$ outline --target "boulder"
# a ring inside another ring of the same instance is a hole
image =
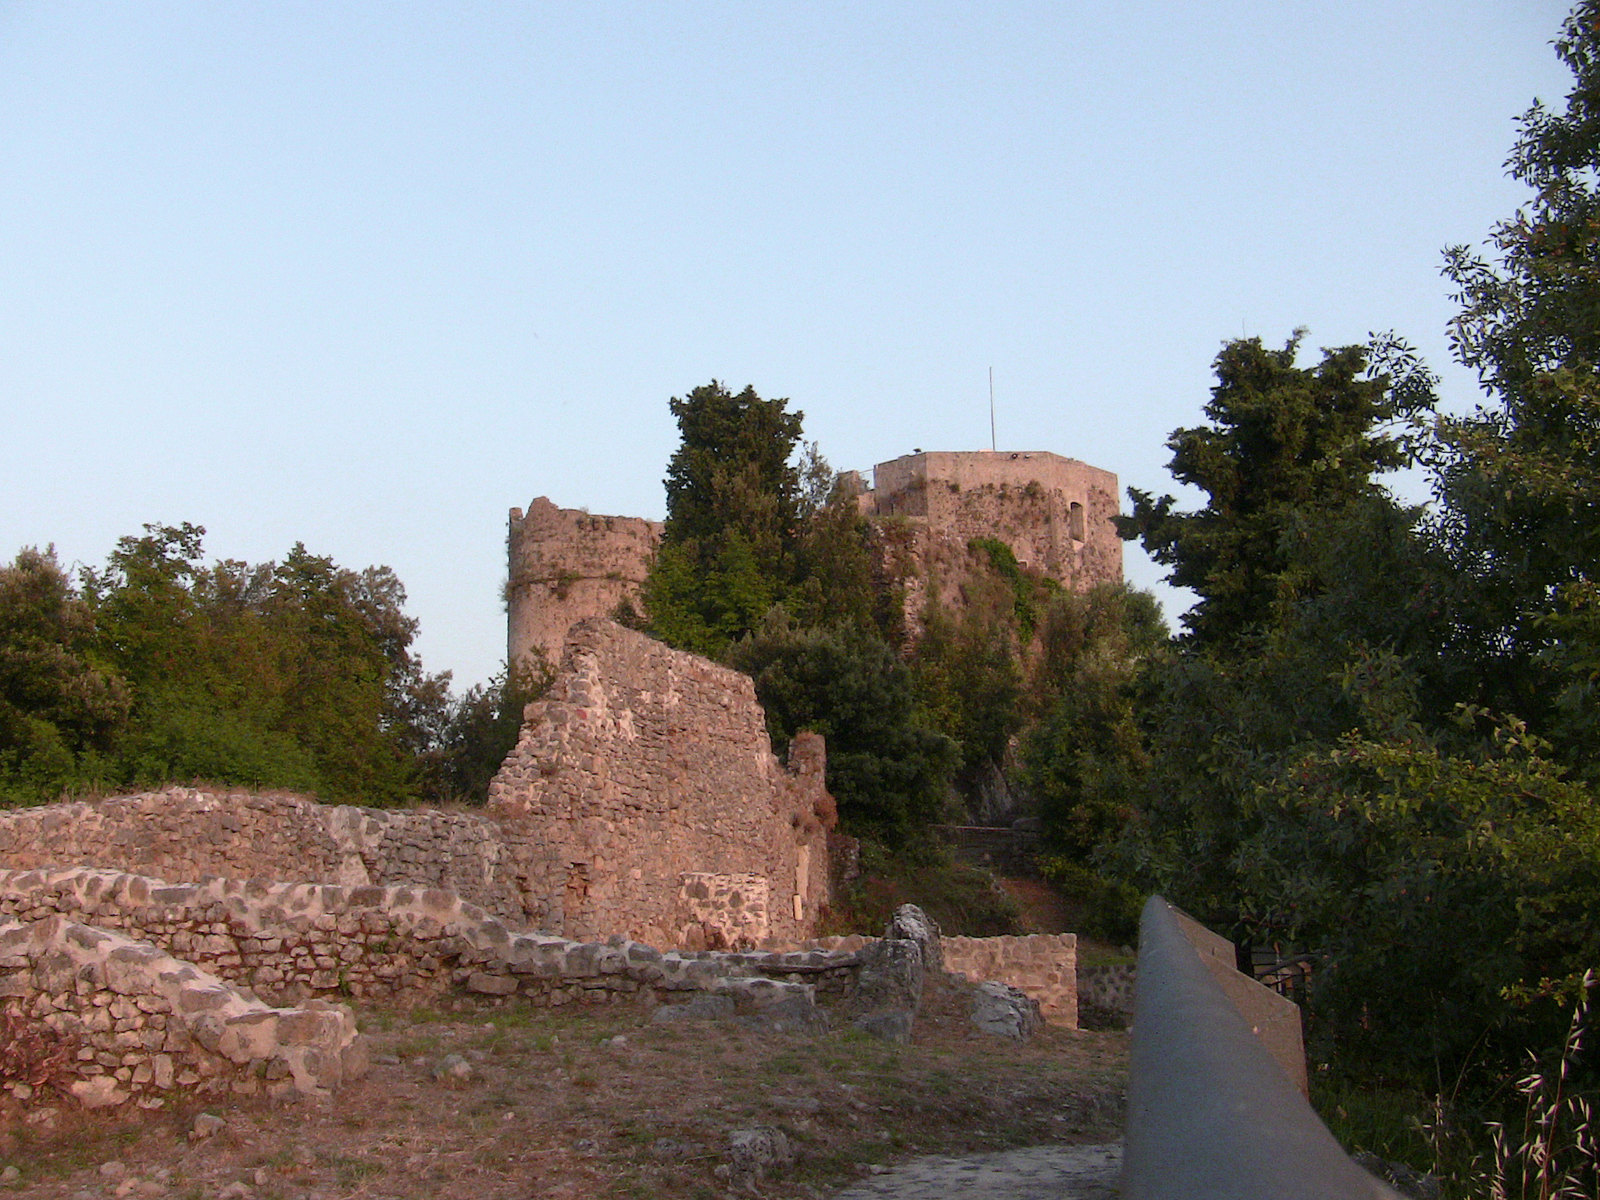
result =
[[[971,1021],[983,1033],[1021,1041],[1031,1037],[1043,1023],[1039,1003],[1015,987],[996,981],[978,983],[974,988]]]
[[[906,904],[896,909],[885,930],[884,940],[909,940],[917,943],[920,950],[924,971],[942,971],[941,932],[937,923],[916,905]]]

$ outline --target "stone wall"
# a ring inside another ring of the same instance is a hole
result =
[[[809,999],[808,974],[830,975],[829,991],[845,993],[856,960],[847,954],[830,960],[804,954],[676,954],[615,937],[606,943],[583,943],[541,933],[520,932],[447,891],[421,888],[348,887],[221,879],[179,884],[116,872],[84,867],[26,871],[0,870],[0,918],[34,926],[64,919],[146,943],[249,992],[284,1004],[308,998],[417,999],[454,992],[521,997],[541,1007],[635,999],[665,1000],[680,992],[712,991],[755,1004],[796,990]]]
[[[213,792],[177,787],[137,795],[0,812],[0,865],[21,869],[89,864],[163,879],[189,881],[209,875],[367,886],[412,885],[447,889],[503,918],[522,924],[524,918],[509,839],[495,822],[479,814],[329,806],[284,793]]]
[[[805,733],[793,740],[788,769],[775,761],[749,678],[599,619],[579,625],[567,670],[544,701],[530,707],[521,738],[491,789],[492,805],[476,813],[324,806],[289,794],[216,793],[185,788],[0,813],[0,865],[16,869],[86,865],[179,882],[212,876],[372,887],[442,888],[516,928],[534,928],[583,940],[624,933],[664,948],[732,948],[803,939],[829,900],[828,832],[834,823],[834,806],[824,787],[825,753],[821,738]]]
[[[106,1107],[133,1101],[146,1108],[160,1107],[169,1093],[323,1093],[366,1069],[365,1051],[348,1008],[316,1001],[289,1008],[273,1008],[151,945],[55,916],[47,919],[0,922],[0,1011],[44,1026],[48,1038],[65,1041],[65,1063],[56,1081],[87,1107]],[[35,1084],[12,1077],[3,1084],[14,1100],[32,1100]]]
[[[535,927],[583,939],[618,933],[663,947],[726,948],[805,938],[829,900],[827,837],[836,813],[824,785],[825,753],[820,737],[802,733],[792,744],[787,769],[776,761],[750,678],[599,618],[572,628],[559,681],[546,698],[529,706],[519,740],[490,787],[488,811],[514,845],[522,907]]]
[[[560,661],[567,629],[585,618],[611,616],[622,600],[636,600],[660,539],[661,524],[640,518],[592,515],[579,510],[559,508],[541,496],[532,501],[525,515],[518,507],[510,510],[508,538],[508,663],[523,665],[540,654],[552,665]]]
[[[1011,985],[1038,1002],[1045,1021],[1069,1028],[1079,1027],[1075,933],[976,938],[947,936],[940,939],[945,969],[974,981],[996,981]]]

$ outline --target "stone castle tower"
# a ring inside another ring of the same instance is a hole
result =
[[[533,499],[525,515],[519,507],[510,509],[508,536],[508,662],[515,670],[542,655],[550,665],[558,665],[568,629],[587,617],[610,616],[623,599],[636,600],[661,536],[661,524],[641,518],[591,515],[579,510],[557,508],[547,497]]]
[[[1116,475],[1051,452],[919,452],[877,465],[859,501],[867,518],[909,533],[909,567],[919,578],[906,580],[907,610],[914,627],[927,579],[941,568],[946,589],[953,587],[973,538],[995,537],[1009,545],[1020,563],[1077,592],[1122,579],[1122,546],[1111,520],[1119,512]],[[551,663],[559,662],[567,630],[584,618],[611,615],[622,600],[636,601],[661,535],[661,523],[631,517],[599,516],[559,507],[541,496],[524,511],[511,508],[508,538],[508,662],[523,665],[540,653]]]

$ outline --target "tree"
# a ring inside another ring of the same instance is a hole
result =
[[[1220,646],[1269,626],[1278,607],[1306,598],[1322,582],[1308,577],[1297,555],[1295,535],[1305,533],[1304,515],[1323,521],[1336,511],[1382,495],[1373,476],[1405,464],[1408,450],[1390,423],[1423,410],[1432,398],[1428,379],[1400,342],[1384,342],[1379,357],[1400,367],[1399,377],[1368,369],[1372,353],[1361,346],[1329,350],[1314,369],[1294,365],[1303,333],[1298,331],[1281,350],[1267,350],[1258,338],[1227,342],[1215,362],[1218,382],[1205,409],[1210,425],[1176,430],[1167,443],[1174,453],[1168,469],[1176,479],[1206,492],[1207,505],[1194,512],[1176,511],[1174,499],[1131,489],[1132,515],[1118,520],[1124,538],[1139,537],[1154,560],[1171,568],[1170,583],[1195,590],[1200,599],[1183,619],[1190,637],[1200,644]]]
[[[48,800],[73,787],[97,784],[107,772],[106,754],[112,737],[126,719],[130,700],[124,681],[95,653],[93,616],[58,565],[53,549],[24,548],[9,567],[0,567],[0,803]]]
[[[447,676],[430,676],[409,651],[417,623],[403,612],[405,590],[388,567],[347,570],[297,544],[281,564],[204,563],[201,527],[148,525],[144,536],[121,538],[104,570],[83,572],[83,598],[96,623],[96,648],[127,682],[132,697],[127,721],[115,739],[115,783],[133,785],[192,779],[310,791],[329,799],[384,805],[418,794],[417,759],[439,736],[448,699]]]
[[[1137,783],[1149,766],[1136,708],[1140,675],[1165,648],[1167,632],[1154,596],[1123,585],[1103,585],[1086,595],[1059,595],[1046,612],[1041,633],[1041,652],[1035,666],[1035,695],[1049,698],[1043,717],[1024,737],[1020,755],[1022,781],[1038,802],[1046,848],[1082,865],[1091,862],[1120,832],[1129,819]]]
[[[801,499],[801,480],[794,458],[801,437],[802,413],[787,411],[787,399],[764,400],[749,386],[735,396],[716,380],[669,402],[681,434],[681,444],[669,462],[666,478],[667,514],[658,557],[643,591],[651,631],[670,644],[719,658],[731,643],[751,630],[793,584]]]
[[[801,729],[821,733],[827,742],[827,786],[837,800],[842,824],[853,833],[870,835],[897,847],[920,836],[939,817],[958,758],[957,744],[929,727],[916,707],[909,671],[881,639],[859,628],[800,629],[777,613],[756,632],[733,647],[732,664],[753,678],[775,747],[781,752]]]
[[[1535,199],[1493,230],[1497,265],[1461,246],[1448,249],[1446,270],[1462,307],[1451,328],[1459,361],[1475,369],[1494,400],[1466,418],[1439,421],[1437,455],[1443,536],[1463,580],[1469,583],[1454,642],[1490,685],[1489,701],[1529,718],[1555,740],[1557,756],[1600,779],[1600,759],[1593,751],[1600,723],[1596,665],[1600,662],[1600,366],[1600,51],[1600,4],[1587,0],[1575,8],[1554,45],[1575,78],[1563,112],[1536,103],[1524,114],[1508,166],[1512,176],[1533,188]]]

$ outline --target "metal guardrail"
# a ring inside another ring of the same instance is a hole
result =
[[[1184,928],[1177,912],[1160,897],[1151,897],[1144,909],[1141,928],[1121,1195],[1127,1200],[1396,1200],[1397,1194],[1347,1157],[1286,1072],[1273,1057],[1229,993],[1242,994],[1231,979],[1227,991]],[[1252,989],[1260,986],[1238,975]]]

